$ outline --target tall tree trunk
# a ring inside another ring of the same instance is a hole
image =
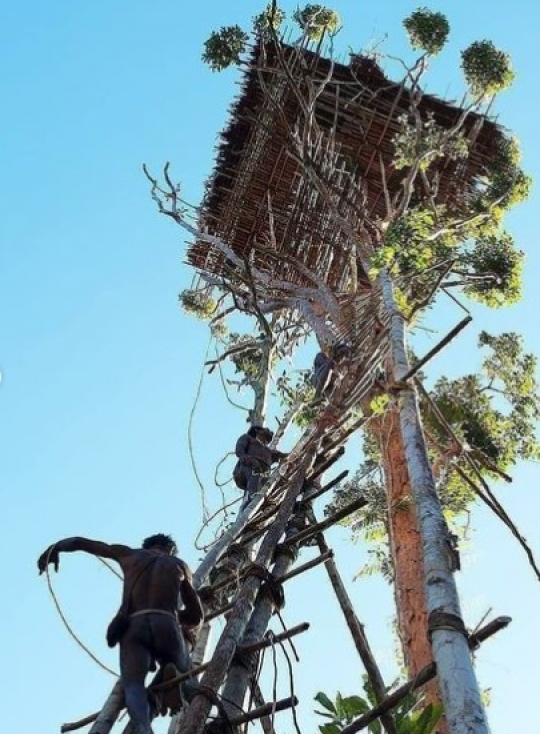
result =
[[[416,394],[413,385],[402,390],[400,397],[400,426],[411,491],[422,541],[424,568],[424,584],[429,622],[431,626],[431,641],[448,728],[451,734],[488,734],[489,730],[473,668],[467,639],[461,616],[458,594],[449,561],[449,531],[443,515],[427,453]],[[409,370],[405,334],[405,321],[395,303],[392,279],[388,272],[382,271],[380,279],[385,307],[390,317],[390,334],[393,369],[397,380],[402,379]]]
[[[424,588],[424,574],[422,541],[415,510],[400,427],[399,416],[396,411],[388,411],[383,417],[372,424],[381,449],[387,499],[389,544],[394,575],[394,591],[396,604],[398,631],[405,664],[410,678],[414,677],[422,668],[432,662],[432,652],[427,633],[428,625],[427,603]],[[425,694],[425,703],[441,704],[442,700],[437,679],[433,679],[422,689]],[[446,722],[443,718],[437,726],[436,734],[446,734],[448,730]]]
[[[256,378],[252,379],[249,383],[254,393],[254,407],[250,410],[248,419],[251,425],[264,425],[271,382],[270,378],[271,372],[271,366],[275,353],[276,349],[273,336],[268,335],[264,340],[261,349],[261,359],[259,373]]]

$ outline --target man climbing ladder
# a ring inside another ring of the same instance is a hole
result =
[[[181,626],[194,628],[203,622],[203,608],[192,583],[191,571],[185,562],[175,557],[176,545],[170,536],[158,533],[145,539],[141,549],[134,549],[124,545],[106,543],[79,537],[67,538],[52,545],[38,558],[38,568],[42,574],[50,563],[58,570],[60,553],[79,551],[116,561],[121,566],[124,576],[121,607],[107,630],[107,641],[111,647],[118,643],[120,647],[120,670],[127,709],[136,734],[152,734],[150,723],[150,707],[145,684],[146,675],[158,663],[160,668],[154,683],[166,681],[190,670],[191,660]],[[181,689],[172,687],[163,704],[174,710],[180,708],[182,701]],[[190,691],[196,684],[189,681],[182,684],[182,694],[189,699]],[[179,598],[184,608],[178,609]]]
[[[233,477],[237,486],[245,492],[241,508],[245,506],[254,494],[259,491],[263,481],[270,473],[272,464],[286,458],[287,454],[269,447],[273,437],[273,432],[266,427],[256,425],[251,428],[237,440],[235,451],[238,460],[233,472]]]

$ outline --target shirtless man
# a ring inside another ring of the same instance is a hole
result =
[[[120,637],[120,668],[127,709],[136,734],[152,734],[150,723],[150,710],[145,684],[146,675],[158,662],[162,675],[166,665],[166,678],[174,677],[176,668],[181,674],[191,669],[191,660],[180,625],[195,627],[203,622],[203,609],[197,593],[192,585],[192,575],[186,563],[175,557],[176,545],[170,536],[158,534],[145,539],[141,550],[118,544],[109,544],[80,537],[67,538],[52,545],[39,557],[38,566],[40,573],[44,572],[48,564],[54,564],[55,571],[59,571],[59,553],[81,551],[118,562],[124,574],[122,603],[119,614],[127,616],[127,627]],[[189,682],[182,685],[183,693],[189,695]],[[185,606],[178,610],[179,598]]]

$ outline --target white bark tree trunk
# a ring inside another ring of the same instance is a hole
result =
[[[254,394],[254,405],[249,414],[249,421],[251,425],[265,425],[267,405],[271,382],[271,366],[276,350],[273,337],[267,336],[261,348],[261,363],[259,373],[256,378],[248,380]]]
[[[459,624],[461,614],[457,590],[449,562],[449,531],[444,518],[427,453],[415,389],[412,385],[400,393],[400,424],[413,497],[423,544],[424,560],[424,580],[428,614],[432,621],[432,646],[448,728],[451,734],[488,734],[489,730],[472,664],[467,638],[464,633],[453,627],[453,620]],[[380,276],[384,305],[390,317],[391,352],[395,377],[397,382],[405,376],[409,368],[406,346],[405,321],[396,305],[392,280],[389,272],[383,271]],[[441,614],[449,615],[446,626]]]

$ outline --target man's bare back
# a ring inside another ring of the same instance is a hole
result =
[[[159,609],[175,613],[178,607],[178,600],[182,585],[186,577],[185,564],[173,557],[164,555],[161,551],[143,550],[136,550],[126,557],[122,564],[124,572],[124,584],[127,589],[132,589],[129,601],[130,613],[150,608]]]
[[[151,734],[149,706],[145,686],[145,679],[154,662],[160,663],[160,672],[172,667],[172,671],[186,672],[191,668],[191,660],[180,626],[196,627],[203,622],[203,610],[199,597],[192,584],[191,572],[185,562],[175,557],[176,547],[170,536],[158,534],[145,540],[141,549],[134,549],[124,545],[110,544],[79,537],[64,539],[50,546],[38,559],[40,574],[52,563],[58,571],[60,552],[81,551],[118,562],[124,573],[122,604],[119,613],[128,620],[126,629],[120,638],[120,667],[127,708],[137,734]],[[183,684],[184,694],[188,694],[188,682]],[[184,604],[183,609],[178,609],[179,599]]]

